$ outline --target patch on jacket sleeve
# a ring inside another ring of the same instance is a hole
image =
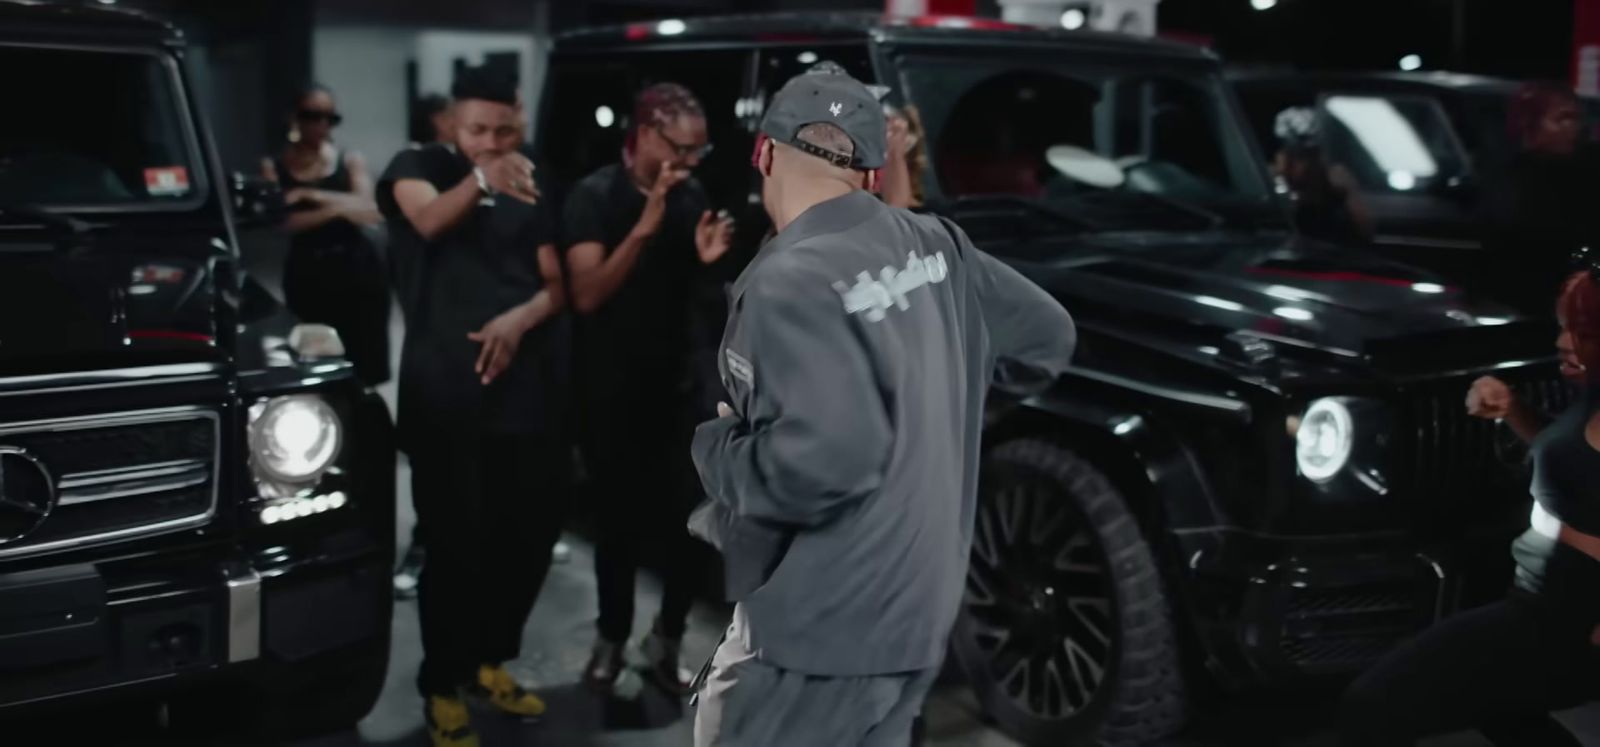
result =
[[[729,374],[749,387],[754,387],[753,379],[754,375],[751,362],[731,349],[726,349],[725,354]]]

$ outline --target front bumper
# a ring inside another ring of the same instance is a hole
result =
[[[9,715],[29,707],[72,700],[80,696],[179,687],[212,677],[270,677],[275,669],[354,647],[389,634],[388,553],[359,530],[349,530],[322,538],[251,555],[223,545],[201,546],[160,554],[0,575],[0,714]]]
[[[1371,665],[1397,644],[1456,611],[1503,596],[1512,578],[1508,530],[1486,530],[1444,541],[1424,541],[1401,535],[1373,535],[1320,539],[1275,537],[1228,530],[1185,532],[1174,537],[1185,561],[1181,594],[1209,670],[1229,688],[1299,683],[1350,676]]]

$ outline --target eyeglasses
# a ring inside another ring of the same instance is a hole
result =
[[[342,115],[336,112],[303,109],[298,111],[296,115],[299,120],[303,122],[315,122],[320,121],[325,122],[331,126],[339,126],[342,122]]]
[[[663,126],[657,124],[653,129],[674,151],[678,158],[688,158],[692,156],[700,158],[704,158],[712,152],[714,145],[708,142],[701,145],[679,143],[666,134]]]

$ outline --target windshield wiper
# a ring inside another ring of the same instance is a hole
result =
[[[34,205],[24,204],[0,204],[0,218],[17,219],[23,222],[30,222],[78,237],[89,234],[93,227],[91,223],[66,215],[52,212]]]

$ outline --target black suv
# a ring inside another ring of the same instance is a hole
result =
[[[394,546],[394,450],[389,414],[381,399],[358,384],[331,329],[296,324],[276,301],[241,271],[235,217],[262,214],[271,194],[222,173],[185,71],[182,37],[165,23],[114,10],[0,2],[0,92],[25,110],[0,122],[0,718],[21,717],[58,703],[80,706],[91,696],[167,698],[174,717],[190,708],[252,725],[251,732],[297,732],[352,724],[372,707],[386,674],[390,622],[389,570]]]
[[[1316,72],[1241,68],[1228,72],[1255,134],[1269,153],[1278,147],[1273,125],[1279,112],[1291,107],[1311,107],[1319,114],[1322,145],[1330,160],[1346,167],[1358,183],[1375,223],[1377,248],[1386,255],[1493,288],[1494,278],[1477,278],[1482,222],[1478,214],[1483,177],[1511,158],[1508,104],[1520,81],[1444,72]],[[1595,122],[1600,122],[1600,99],[1584,98],[1591,139]]]
[[[889,102],[919,108],[931,165],[924,179],[930,209],[956,218],[979,244],[1051,290],[1078,318],[1081,346],[1074,369],[1050,393],[991,414],[968,590],[951,648],[986,712],[1011,734],[1032,744],[1145,744],[1181,726],[1196,688],[1300,684],[1356,671],[1408,634],[1473,601],[1500,593],[1509,576],[1508,542],[1529,516],[1522,455],[1493,425],[1468,419],[1461,404],[1469,381],[1489,370],[1553,405],[1564,396],[1548,360],[1549,339],[1501,309],[1461,296],[1424,271],[1358,252],[1298,242],[1215,57],[1189,46],[1095,33],[1032,30],[976,20],[812,14],[663,21],[565,34],[555,42],[538,130],[549,171],[571,180],[618,156],[631,93],[657,80],[681,81],[704,99],[714,149],[698,173],[715,203],[738,212],[745,242],[757,241],[765,229],[749,153],[763,108],[783,81],[825,59],[888,89]]]

